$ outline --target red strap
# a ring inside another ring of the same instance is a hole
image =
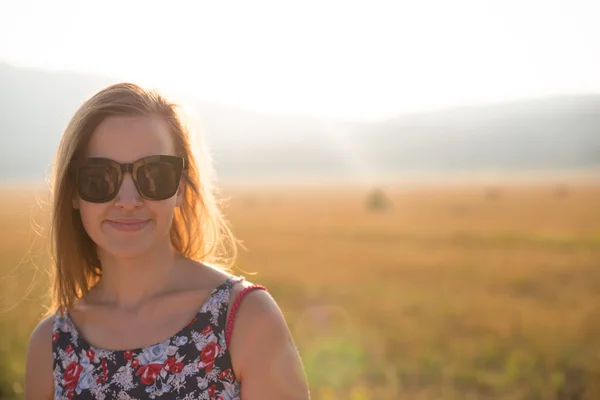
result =
[[[229,348],[230,340],[233,329],[235,317],[237,310],[246,294],[253,290],[257,290],[258,289],[267,291],[267,289],[260,285],[252,285],[241,290],[233,304],[230,313],[226,326],[225,339],[227,348]]]

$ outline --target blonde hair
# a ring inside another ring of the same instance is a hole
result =
[[[176,210],[170,232],[171,243],[183,256],[226,269],[232,266],[237,254],[236,240],[221,211],[213,189],[213,172],[209,156],[201,143],[195,143],[194,148],[199,154],[199,165],[192,151],[190,133],[183,121],[180,107],[153,90],[147,90],[131,83],[120,83],[105,88],[83,103],[75,113],[65,130],[55,157],[51,186],[52,210],[49,235],[53,278],[51,293],[52,302],[48,313],[58,311],[62,313],[72,308],[75,301],[85,295],[102,275],[95,244],[84,229],[78,210],[74,209],[72,201],[76,193],[72,172],[74,164],[84,159],[87,147],[94,130],[107,116],[122,115],[140,115],[161,117],[166,121],[173,135],[176,155],[186,158],[187,167],[182,178],[185,184],[185,193],[183,202]]]

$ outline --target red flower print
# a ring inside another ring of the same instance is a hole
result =
[[[63,386],[68,390],[70,389],[74,389],[77,385],[79,379],[79,375],[82,373],[83,367],[75,361],[72,361],[66,368],[62,382]]]
[[[221,372],[220,376],[221,380],[226,380],[230,382],[234,381],[233,380],[233,374],[231,368],[229,368]]]
[[[202,349],[201,356],[202,362],[206,364],[214,362],[216,355],[220,350],[220,346],[215,342],[210,342]]]
[[[131,360],[132,358],[132,351],[130,350],[124,352],[124,358],[127,360]]]
[[[184,364],[182,363],[184,362],[178,362],[174,364],[172,368],[172,372],[177,374],[178,373],[182,372]]]
[[[220,396],[215,399],[216,400],[224,400],[224,398]]]
[[[176,362],[176,360],[174,357],[170,357],[165,361],[164,366],[165,371],[170,371],[174,373],[179,373],[183,370],[183,366],[184,366],[183,362]]]
[[[188,326],[192,325],[197,319],[196,317],[192,317],[194,318],[186,325]]]
[[[164,364],[164,367],[166,371],[170,371],[174,365],[176,361],[174,357],[168,357]]]
[[[214,361],[218,352],[220,351],[220,346],[215,342],[210,342],[201,350],[201,363],[198,364],[199,369],[205,367],[207,372],[211,372],[213,368]]]
[[[139,362],[136,358],[136,360],[133,360],[131,365],[134,369],[138,367],[139,366]]]
[[[157,378],[162,368],[163,364],[148,364],[140,367],[136,373],[136,377],[141,375],[141,380],[140,378],[141,383],[145,385],[149,385],[153,383]]]
[[[91,361],[94,360],[95,356],[95,354],[94,350],[90,349],[88,349],[86,353],[86,354]]]
[[[206,336],[207,335],[208,335],[212,332],[212,328],[211,325],[207,325],[202,331],[201,333]]]
[[[59,336],[59,332],[55,332],[52,337],[52,341],[55,342],[58,340],[60,335]]]
[[[105,359],[103,359],[101,363],[103,372],[102,371],[102,376],[98,378],[103,382],[106,382],[108,379],[108,369],[107,364]]]
[[[68,344],[65,349],[67,353],[68,352],[69,353],[73,351],[73,346],[70,344]]]
[[[215,396],[216,385],[213,385],[208,388],[209,399],[210,398],[214,398]]]
[[[74,392],[73,390],[72,390],[68,392],[67,396],[70,400],[71,399],[73,398],[75,393]]]

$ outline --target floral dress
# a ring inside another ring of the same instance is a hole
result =
[[[231,289],[236,282],[245,278],[231,277],[213,290],[194,318],[178,333],[160,343],[138,349],[117,351],[98,348],[86,342],[67,313],[62,316],[58,313],[54,315],[52,343],[54,364],[53,369],[55,393],[54,400],[78,399],[121,400],[141,399],[206,400],[240,400],[240,386],[233,371],[228,345],[235,311],[243,294],[251,289],[264,287],[256,285],[246,288],[239,295],[230,314],[230,320],[226,321]]]

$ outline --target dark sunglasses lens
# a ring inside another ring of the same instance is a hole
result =
[[[114,167],[106,166],[84,166],[79,169],[78,174],[78,187],[80,195],[86,201],[96,202],[107,201],[115,194],[118,189],[117,185],[118,181],[118,172]]]
[[[146,164],[138,168],[136,178],[139,186],[140,194],[150,199],[160,200],[170,198],[176,193],[179,182],[181,171],[169,162],[159,161]]]

